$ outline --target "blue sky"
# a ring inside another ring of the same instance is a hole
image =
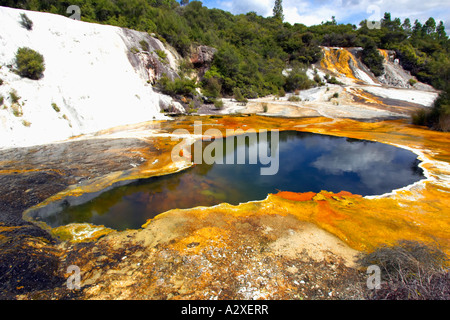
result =
[[[417,19],[423,23],[431,16],[435,18],[436,22],[443,20],[446,26],[447,33],[450,33],[450,0],[444,0],[366,0],[283,0],[283,4],[285,21],[292,23],[302,23],[309,26],[310,25],[319,24],[323,21],[331,20],[331,16],[335,16],[338,23],[350,23],[358,25],[360,21],[365,19],[374,20],[382,19],[384,12],[390,12],[392,17],[398,17],[402,20],[408,16],[413,23]],[[258,14],[264,16],[271,16],[274,0],[203,0],[203,5],[212,8],[219,8],[236,14],[254,11]]]

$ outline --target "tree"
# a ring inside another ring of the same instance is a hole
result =
[[[284,19],[283,9],[282,4],[282,0],[275,0],[275,2],[273,10],[273,16],[278,20],[283,21]]]
[[[407,32],[410,32],[411,30],[411,22],[409,18],[406,18],[403,23],[402,26],[403,30]]]
[[[438,36],[438,39],[442,40],[447,38],[446,37],[445,27],[442,20],[441,20],[436,28],[436,32]]]
[[[413,30],[413,35],[416,36],[420,37],[422,36],[422,32],[423,30],[422,25],[419,20],[416,19],[414,23]]]
[[[391,14],[389,12],[385,12],[384,15],[384,16],[381,22],[382,27],[388,28],[389,30],[391,29],[391,25],[392,21],[391,18]]]
[[[44,59],[41,54],[31,49],[26,47],[21,47],[23,48],[19,48],[16,54],[16,59],[17,71],[19,75],[35,80],[37,80],[41,78],[45,69]]]
[[[332,16],[331,25],[337,25],[337,20],[336,22],[335,16]]]
[[[435,32],[436,27],[436,23],[434,19],[435,18],[430,17],[425,23],[422,28],[423,28],[423,33],[426,34],[431,34]]]
[[[33,22],[29,19],[27,15],[23,13],[20,14],[21,20],[21,25],[28,30],[32,30],[33,26]]]
[[[367,65],[375,76],[381,76],[384,71],[383,61],[384,61],[383,57],[379,53],[377,47],[375,43],[371,38],[367,38],[365,41],[362,52],[361,51],[363,63]]]

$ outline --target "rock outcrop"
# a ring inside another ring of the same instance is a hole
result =
[[[190,61],[193,65],[198,71],[199,76],[201,79],[206,72],[211,66],[214,56],[217,51],[215,48],[203,45],[195,47],[191,47]]]

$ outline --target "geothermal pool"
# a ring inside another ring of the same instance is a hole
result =
[[[338,192],[343,190],[362,195],[380,195],[411,184],[424,178],[417,155],[407,150],[375,142],[292,131],[279,132],[279,143],[272,142],[270,133],[266,144],[258,134],[256,140],[246,139],[244,144],[238,144],[237,136],[223,139],[223,164],[199,164],[176,174],[142,180],[106,191],[95,198],[83,204],[75,206],[61,205],[59,211],[50,215],[36,212],[34,217],[53,227],[74,223],[87,222],[120,230],[131,228],[139,228],[146,220],[166,211],[177,208],[182,209],[200,206],[213,206],[224,202],[236,205],[243,202],[265,199],[269,193],[281,191],[306,192],[319,192],[323,190]],[[249,153],[263,147],[273,158],[270,164],[264,163],[250,164]],[[270,167],[278,169],[275,175],[261,175],[261,168]],[[230,150],[225,148],[227,139],[235,139],[234,148]],[[237,165],[237,154],[245,156],[245,163]],[[200,142],[203,152],[211,142]],[[236,161],[226,161],[234,158]]]

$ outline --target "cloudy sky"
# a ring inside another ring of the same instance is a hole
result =
[[[450,30],[450,1],[446,0],[334,0],[283,0],[283,4],[285,21],[292,23],[302,23],[309,26],[310,25],[319,24],[323,21],[331,20],[331,16],[335,16],[338,23],[350,23],[358,25],[360,21],[365,19],[374,20],[378,20],[382,18],[385,12],[390,12],[392,17],[398,17],[402,19],[409,17],[413,23],[418,18],[422,23],[432,16],[436,21],[443,20],[446,26],[447,34]],[[258,14],[264,16],[271,16],[274,0],[202,0],[203,4],[210,8],[219,8],[236,14],[254,11]]]

